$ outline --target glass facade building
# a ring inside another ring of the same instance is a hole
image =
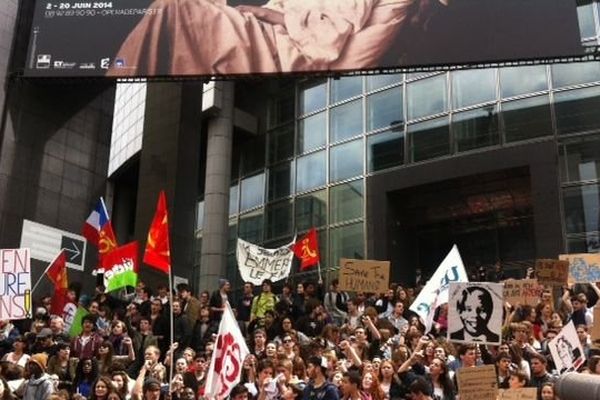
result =
[[[242,148],[233,163],[229,213],[228,276],[236,282],[235,241],[237,237],[268,247],[275,247],[292,241],[295,235],[301,235],[313,226],[318,229],[323,267],[335,267],[340,257],[360,258],[371,257],[368,241],[370,218],[367,205],[368,182],[371,177],[402,169],[417,169],[430,163],[438,163],[476,153],[485,153],[494,158],[498,150],[530,144],[551,142],[555,150],[559,173],[556,180],[560,195],[561,221],[554,221],[562,226],[565,253],[600,251],[600,184],[598,170],[600,159],[600,62],[537,65],[430,73],[395,74],[300,80],[279,89],[264,105],[265,129]],[[579,5],[580,27],[584,43],[597,44],[599,36],[599,2],[582,1]],[[531,185],[524,185],[522,192],[515,190],[510,194],[514,204],[531,195]],[[534,248],[529,251],[515,253],[510,261],[537,256]],[[202,217],[196,226],[198,242],[202,240]],[[200,198],[198,215],[202,216],[203,202]],[[501,259],[512,252],[494,254]],[[492,205],[497,211],[503,207]]]

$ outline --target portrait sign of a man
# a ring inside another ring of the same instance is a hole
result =
[[[448,335],[451,341],[467,343],[500,344],[502,320],[502,300],[503,292],[501,284],[483,283],[457,283],[450,286],[449,320]]]

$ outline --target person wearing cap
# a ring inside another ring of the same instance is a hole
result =
[[[228,295],[231,290],[231,286],[230,282],[226,279],[221,278],[218,283],[219,289],[213,292],[209,300],[209,305],[211,313],[211,320],[216,321],[220,321],[223,312],[225,307],[226,302],[228,302]]]
[[[27,372],[29,373],[30,377],[23,389],[23,400],[47,400],[52,394],[54,389],[52,381],[50,377],[46,372],[48,355],[44,353],[36,353],[31,356],[27,365]]]
[[[36,340],[34,344],[31,348],[31,353],[45,353],[51,356],[56,354],[56,344],[54,341],[52,331],[50,328],[42,328],[40,332],[36,336]]]
[[[336,386],[326,380],[326,376],[328,363],[326,358],[313,356],[308,359],[307,366],[307,374],[311,381],[304,389],[303,400],[339,400],[338,390]]]
[[[201,303],[197,298],[193,296],[191,289],[189,285],[184,283],[179,283],[177,287],[178,296],[182,302],[181,307],[183,311],[192,325],[199,319],[199,312],[201,307]]]
[[[132,390],[132,400],[159,400],[161,397],[161,381],[150,375],[154,364],[152,360],[148,359],[147,358],[139,373]]]

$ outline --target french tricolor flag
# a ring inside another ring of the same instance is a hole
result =
[[[117,247],[116,239],[113,231],[112,226],[103,198],[100,198],[98,202],[87,219],[83,227],[82,234],[88,241],[98,247],[100,257]]]

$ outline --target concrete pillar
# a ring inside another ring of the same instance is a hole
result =
[[[208,121],[207,134],[206,169],[205,182],[203,232],[201,252],[201,266],[197,288],[201,290],[214,290],[217,286],[218,279],[225,276],[227,261],[227,250],[230,182],[234,116],[234,82],[216,82],[217,88],[221,93],[220,111],[215,117]]]

